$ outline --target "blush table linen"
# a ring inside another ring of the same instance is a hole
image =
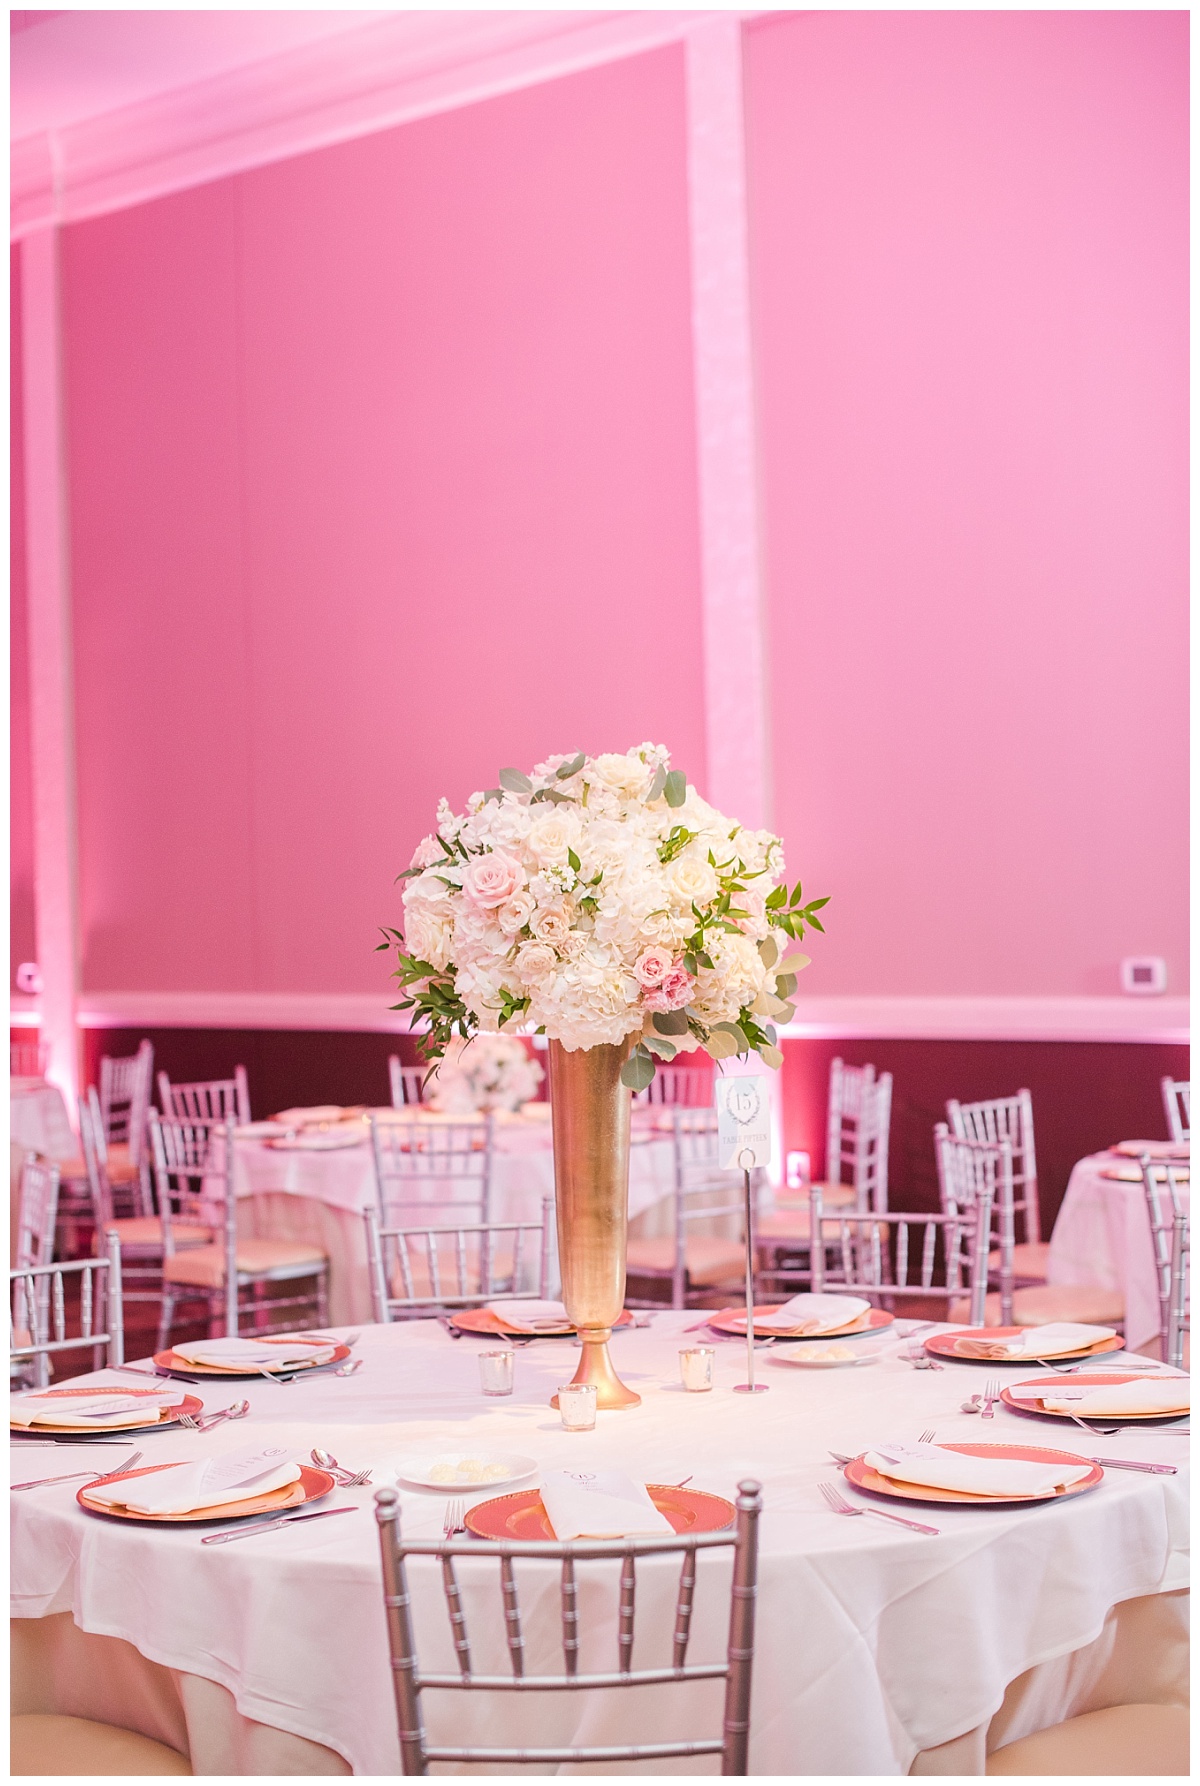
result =
[[[480,1395],[476,1354],[486,1341],[453,1340],[431,1321],[365,1329],[356,1347],[361,1372],[293,1384],[230,1383],[200,1390],[210,1408],[246,1395],[252,1416],[204,1435],[168,1432],[150,1438],[153,1460],[189,1459],[262,1442],[326,1447],[349,1467],[373,1466],[381,1483],[387,1460],[434,1450],[521,1452],[549,1468],[616,1468],[642,1481],[679,1482],[734,1498],[739,1478],[757,1476],[764,1490],[750,1763],[753,1774],[981,1773],[990,1719],[1005,1704],[1009,1741],[1113,1691],[1113,1670],[1137,1668],[1177,1680],[1186,1586],[1187,1440],[1157,1429],[1102,1439],[1004,1411],[986,1427],[957,1408],[990,1374],[985,1363],[916,1373],[886,1345],[878,1363],[854,1370],[802,1371],[757,1358],[769,1395],[749,1399],[730,1392],[746,1368],[740,1343],[717,1343],[716,1388],[702,1400],[679,1387],[677,1353],[697,1312],[666,1312],[613,1340],[618,1370],[644,1397],[640,1409],[601,1414],[594,1433],[565,1433],[547,1401],[578,1360],[570,1341],[543,1340],[517,1350],[515,1396],[498,1402]],[[359,1514],[208,1548],[196,1529],[138,1526],[87,1515],[66,1483],[13,1498],[12,1596],[18,1621],[71,1616],[73,1629],[45,1642],[78,1655],[91,1638],[113,1640],[114,1721],[153,1722],[137,1656],[172,1677],[176,1718],[191,1730],[187,1693],[218,1722],[195,1730],[204,1771],[221,1772],[238,1752],[258,1755],[253,1771],[398,1773],[399,1757],[383,1617],[372,1489],[336,1490],[326,1505],[358,1505]],[[876,1520],[835,1517],[817,1495],[819,1482],[841,1483],[826,1447],[849,1453],[888,1439],[913,1439],[928,1426],[942,1439],[992,1438],[1180,1464],[1174,1477],[1110,1471],[1098,1489],[1069,1502],[1013,1509],[899,1508],[942,1529],[933,1539]],[[720,1729],[720,1691],[706,1683],[524,1706],[508,1696],[428,1694],[425,1709],[432,1740],[553,1743],[663,1740],[665,1730]],[[668,1651],[679,1564],[651,1558],[638,1563],[638,1662]],[[555,1568],[534,1563],[520,1577],[531,1661],[557,1666],[558,1604]],[[504,1663],[495,1563],[465,1566],[460,1575],[481,1666]],[[724,1655],[729,1561],[703,1557],[691,1660]],[[424,1559],[410,1565],[419,1641],[427,1667],[453,1666],[440,1583]],[[610,1666],[616,1645],[615,1581],[588,1605],[586,1660]],[[440,1536],[444,1496],[403,1489],[402,1525],[411,1536]],[[45,1472],[46,1452],[15,1459],[15,1480]],[[291,1765],[268,1766],[272,1730],[290,1745]],[[661,1772],[695,1773],[683,1760]]]
[[[372,1319],[362,1211],[375,1202],[375,1182],[371,1150],[365,1127],[361,1145],[329,1151],[289,1150],[245,1138],[235,1142],[235,1190],[239,1200],[239,1230],[244,1237],[296,1240],[320,1246],[330,1260],[329,1303],[332,1321],[347,1325]],[[503,1116],[496,1121],[492,1179],[492,1220],[540,1222],[543,1199],[555,1195],[550,1124]],[[673,1142],[662,1134],[644,1131],[635,1136],[630,1165],[630,1215],[638,1235],[664,1231],[662,1211],[672,1190],[674,1167]],[[437,1219],[437,1201],[450,1187],[435,1179],[414,1179],[413,1200],[429,1199],[431,1221]]]
[[[1103,1172],[1128,1163],[1108,1153],[1085,1157],[1075,1165],[1051,1236],[1047,1282],[1062,1285],[1091,1284],[1123,1292],[1125,1299],[1125,1339],[1132,1351],[1153,1342],[1161,1329],[1157,1279],[1143,1184],[1104,1178]],[[1184,1209],[1189,1206],[1189,1185],[1178,1186]]]

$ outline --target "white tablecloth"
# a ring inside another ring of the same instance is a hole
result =
[[[16,1080],[10,1086],[10,1137],[12,1142],[57,1161],[72,1159],[79,1154],[79,1144],[71,1128],[63,1095],[58,1088],[39,1080]]]
[[[1160,1330],[1157,1277],[1143,1185],[1103,1177],[1101,1172],[1131,1163],[1107,1153],[1082,1158],[1073,1169],[1051,1237],[1047,1281],[1053,1284],[1095,1284],[1124,1293],[1126,1309],[1125,1336],[1130,1349],[1137,1349],[1155,1338]],[[1188,1185],[1179,1186],[1184,1207],[1188,1206]]]
[[[329,1152],[284,1150],[249,1139],[235,1143],[235,1191],[247,1203],[239,1212],[239,1230],[248,1237],[304,1240],[322,1246],[330,1260],[330,1319],[345,1325],[372,1319],[361,1211],[375,1201],[375,1181],[369,1141],[361,1145]],[[503,1116],[496,1121],[492,1179],[492,1219],[496,1221],[541,1221],[543,1199],[555,1194],[550,1123]],[[666,1135],[644,1131],[635,1134],[630,1153],[629,1211],[635,1234],[656,1233],[662,1226],[662,1215],[655,1214],[671,1194],[674,1170],[673,1143]],[[427,1196],[433,1206],[446,1187],[435,1179],[414,1179],[412,1193],[415,1200]]]
[[[746,1362],[737,1342],[718,1346],[716,1390],[701,1400],[678,1388],[676,1353],[694,1311],[666,1314],[613,1340],[616,1365],[645,1398],[638,1410],[602,1415],[594,1434],[564,1434],[547,1401],[577,1362],[570,1342],[546,1341],[518,1350],[513,1400],[486,1401],[478,1391],[475,1341],[453,1341],[431,1322],[364,1331],[360,1374],[282,1387],[262,1382],[204,1393],[210,1406],[246,1393],[253,1417],[202,1436],[168,1432],[143,1442],[157,1461],[229,1450],[266,1438],[307,1450],[321,1443],[350,1465],[438,1447],[529,1452],[544,1468],[619,1466],[651,1482],[695,1476],[695,1486],[732,1497],[742,1476],[763,1481],[764,1505],[750,1759],[755,1774],[905,1774],[917,1756],[987,1724],[1017,1677],[1099,1640],[1114,1606],[1186,1587],[1187,1477],[1109,1472],[1098,1490],[1066,1503],[1007,1511],[945,1507],[915,1512],[942,1531],[929,1539],[873,1519],[838,1519],[824,1508],[816,1484],[839,1479],[826,1454],[935,1428],[940,1438],[985,1436],[958,1403],[987,1379],[986,1365],[917,1373],[891,1354],[867,1369],[794,1371],[758,1355],[771,1394],[751,1399],[730,1393]],[[330,1502],[361,1506],[360,1514],[203,1549],[195,1529],[133,1526],[84,1514],[69,1483],[13,1497],[13,1613],[31,1619],[69,1611],[81,1630],[125,1640],[151,1661],[227,1688],[241,1716],[334,1750],[360,1774],[396,1774],[399,1764],[370,1490],[336,1491]],[[566,1694],[535,1716],[540,1741],[664,1740],[667,1732],[719,1729],[719,1691],[703,1685],[590,1700]],[[1158,1430],[1093,1441],[1081,1431],[1001,1412],[985,1435],[1183,1464],[1186,1441]],[[430,1739],[518,1742],[526,1707],[447,1694],[427,1696]],[[638,1568],[638,1661],[669,1646],[678,1565],[646,1560]],[[704,1558],[691,1660],[723,1654],[728,1563]],[[429,1666],[452,1665],[439,1581],[417,1562],[411,1572],[419,1638]],[[479,1655],[502,1643],[495,1564],[462,1570],[467,1616],[479,1630]],[[557,1643],[558,1602],[551,1566],[531,1565],[538,1584],[523,1591],[532,1651]],[[615,1655],[615,1588],[587,1605],[588,1652]],[[441,1496],[404,1492],[402,1518],[412,1536],[440,1534]],[[18,1481],[76,1453],[39,1451],[17,1461]],[[695,1774],[694,1762],[660,1769]]]

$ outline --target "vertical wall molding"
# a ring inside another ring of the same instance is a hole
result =
[[[59,231],[50,227],[27,236],[21,244],[22,339],[31,741],[34,820],[34,866],[37,956],[44,983],[40,1003],[42,1038],[50,1053],[49,1075],[75,1106],[79,1074],[78,1030],[79,948],[75,761],[69,558],[62,376]]]
[[[755,437],[740,19],[717,14],[691,27],[686,36],[688,163],[701,547],[708,799],[752,828],[769,823],[771,806],[764,613]]]

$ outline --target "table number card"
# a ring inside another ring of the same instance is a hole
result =
[[[771,1109],[768,1083],[764,1077],[755,1075],[732,1075],[718,1078],[716,1084],[717,1102],[719,1163],[722,1167],[740,1170],[769,1165],[771,1158]]]

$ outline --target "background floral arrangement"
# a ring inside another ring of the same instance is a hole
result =
[[[436,1110],[456,1115],[490,1109],[515,1110],[535,1096],[544,1077],[544,1070],[515,1036],[479,1034],[469,1039],[452,1035],[446,1046],[439,1065],[426,1083],[425,1101]]]
[[[529,775],[513,768],[500,771],[500,786],[472,795],[462,816],[439,803],[436,833],[422,840],[405,875],[404,931],[385,929],[381,948],[397,948],[401,1003],[429,1027],[421,1045],[426,1059],[442,1058],[455,1037],[531,1026],[573,1051],[638,1037],[623,1070],[624,1083],[641,1090],[654,1077],[655,1061],[701,1047],[717,1060],[754,1051],[772,1068],[782,1063],[774,1022],[791,1018],[795,978],[810,958],[786,952],[785,938],[800,939],[827,899],[801,904],[802,887],[786,888],[782,843],[771,832],[746,830],[706,803],[660,745],[644,744],[624,754],[548,758]]]

